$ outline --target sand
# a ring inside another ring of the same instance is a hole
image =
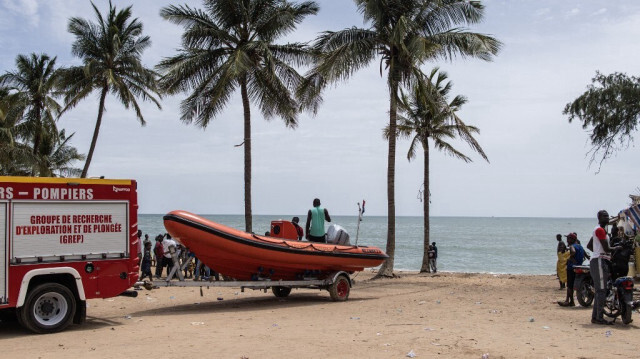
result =
[[[64,332],[47,335],[30,335],[14,321],[0,322],[0,347],[3,358],[246,358],[404,358],[414,354],[418,358],[482,358],[485,353],[490,358],[585,358],[638,357],[638,325],[640,316],[635,312],[636,322],[624,326],[619,319],[614,326],[598,326],[590,323],[591,308],[561,308],[555,302],[565,296],[558,288],[555,276],[536,276],[440,273],[436,274],[398,273],[401,278],[370,281],[372,272],[363,272],[355,277],[356,283],[347,302],[332,302],[327,291],[308,289],[294,289],[289,297],[282,299],[261,291],[247,290],[243,293],[237,288],[204,288],[202,297],[199,288],[161,288],[150,291],[140,291],[137,298],[120,297],[88,301],[88,318],[85,324],[72,326]]]

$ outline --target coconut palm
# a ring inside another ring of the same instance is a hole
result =
[[[392,135],[388,137],[387,187],[388,205],[387,251],[388,256],[377,276],[393,276],[395,245],[395,167],[397,108],[398,92],[401,86],[409,84],[416,78],[421,64],[434,60],[450,60],[457,56],[478,58],[489,61],[499,50],[501,43],[493,37],[468,31],[460,26],[475,24],[482,20],[484,7],[477,1],[455,0],[354,0],[369,29],[349,28],[339,31],[327,31],[320,35],[314,46],[317,52],[321,53],[319,62],[309,73],[305,82],[299,90],[304,106],[317,110],[322,89],[328,85],[345,80],[358,70],[367,66],[379,57],[381,74],[386,70],[387,85],[389,92],[389,123],[388,130]]]
[[[409,161],[415,158],[419,147],[423,149],[424,159],[424,189],[423,193],[424,227],[424,248],[423,259],[420,272],[430,272],[429,264],[428,251],[430,240],[430,220],[429,216],[430,198],[429,172],[430,146],[449,155],[469,163],[473,160],[453,147],[449,140],[460,139],[465,142],[484,159],[488,161],[488,157],[472,135],[479,132],[478,128],[465,124],[456,114],[467,101],[465,97],[459,95],[454,97],[452,101],[447,104],[447,98],[452,86],[451,82],[445,83],[448,77],[445,72],[439,72],[435,67],[429,76],[417,81],[411,90],[410,95],[402,94],[399,107],[404,116],[399,116],[398,135],[412,138],[407,156]]]
[[[160,104],[154,95],[159,96],[156,80],[158,74],[142,65],[141,58],[143,51],[151,45],[150,38],[142,35],[144,25],[136,18],[132,18],[131,6],[119,11],[109,2],[109,12],[104,17],[92,2],[97,22],[93,23],[82,18],[74,17],[69,20],[68,31],[76,37],[72,45],[72,53],[83,60],[83,65],[64,69],[62,83],[65,93],[66,110],[75,106],[82,100],[95,91],[99,93],[99,108],[93,137],[81,176],[86,177],[92,160],[104,113],[106,96],[111,92],[126,109],[133,108],[142,127],[146,124],[137,100],[149,101],[161,108]]]
[[[67,137],[64,128],[57,135],[53,141],[44,141],[40,148],[40,152],[37,157],[36,167],[38,172],[35,174],[38,176],[55,177],[76,177],[80,175],[82,170],[71,165],[76,161],[81,161],[85,159],[85,156],[79,153],[76,148],[69,145],[69,142],[75,134],[72,134]]]
[[[18,55],[16,59],[16,70],[0,76],[0,86],[4,86],[6,92],[5,97],[9,103],[6,116],[13,117],[13,130],[15,136],[23,139],[31,144],[32,154],[37,154],[45,137],[57,135],[56,119],[62,108],[55,99],[55,92],[59,77],[59,73],[55,68],[56,57],[52,58],[44,54],[37,55],[33,52],[30,56]]]
[[[220,114],[228,103],[234,91],[239,88],[244,112],[244,166],[245,230],[252,232],[251,163],[251,101],[257,106],[265,118],[281,117],[288,127],[295,128],[300,107],[295,98],[294,91],[303,79],[293,66],[298,66],[313,62],[312,55],[302,43],[275,44],[277,40],[294,30],[306,16],[316,14],[319,8],[313,0],[296,4],[281,0],[204,0],[204,10],[192,8],[187,5],[166,7],[161,10],[161,17],[185,28],[182,38],[182,47],[177,55],[163,60],[157,67],[164,72],[161,82],[162,88],[171,94],[187,91],[192,91],[181,105],[181,120],[188,124],[195,123],[198,127],[206,128],[214,117]]]

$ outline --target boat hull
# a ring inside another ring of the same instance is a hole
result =
[[[281,280],[294,280],[309,277],[323,278],[337,271],[356,272],[368,267],[376,267],[389,257],[377,247],[348,246],[288,240],[255,235],[225,226],[184,211],[173,211],[164,216],[164,226],[174,238],[192,251],[204,263],[218,273],[240,280],[258,280],[262,279]]]

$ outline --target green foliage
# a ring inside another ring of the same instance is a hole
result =
[[[451,102],[446,102],[452,86],[451,82],[445,82],[448,78],[447,74],[434,68],[428,77],[423,77],[415,83],[409,95],[402,93],[400,104],[400,109],[404,115],[399,117],[398,134],[409,138],[413,136],[407,157],[411,161],[415,156],[418,145],[422,145],[427,157],[430,138],[436,149],[468,163],[472,159],[455,149],[448,141],[458,138],[465,142],[484,159],[488,161],[488,157],[472,135],[480,132],[478,128],[465,124],[459,117],[457,113],[468,100],[460,95],[455,96]],[[389,135],[387,130],[384,135]]]
[[[43,176],[71,176],[80,171],[71,166],[74,161],[85,159],[75,149],[67,144],[71,137],[67,138],[64,130],[58,131],[56,121],[61,109],[55,98],[57,97],[56,89],[59,81],[59,70],[55,69],[55,58],[51,59],[46,54],[29,56],[19,55],[16,59],[17,70],[0,76],[0,175]]]
[[[161,16],[167,20],[184,27],[182,46],[177,55],[165,59],[157,66],[164,74],[161,80],[162,88],[171,94],[192,91],[181,105],[181,119],[186,123],[193,123],[204,128],[224,109],[235,90],[245,82],[250,100],[257,105],[265,118],[281,117],[287,126],[293,127],[297,125],[298,104],[293,92],[303,79],[294,67],[310,63],[314,56],[303,43],[274,44],[276,40],[291,32],[306,16],[317,14],[318,8],[315,2],[310,1],[297,4],[279,0],[222,0],[217,1],[205,1],[205,10],[191,8],[187,5],[166,7],[161,10]]]
[[[633,133],[637,130],[640,117],[640,78],[631,76],[621,73],[606,75],[597,72],[586,92],[570,103],[566,105],[563,114],[568,115],[571,123],[575,118],[582,122],[583,129],[591,129],[590,137],[592,146],[590,163],[596,162],[596,157],[600,156],[599,165],[601,166],[604,161],[621,149],[627,148],[633,140]]]
[[[69,20],[68,31],[76,37],[72,45],[72,53],[83,61],[83,65],[69,68],[63,70],[61,83],[65,94],[65,110],[72,108],[94,91],[99,91],[101,95],[94,134],[87,159],[81,176],[86,177],[97,139],[104,109],[104,98],[109,93],[116,97],[126,109],[133,108],[141,125],[145,126],[145,120],[136,99],[151,102],[161,109],[159,101],[154,96],[160,97],[160,92],[157,86],[157,73],[145,67],[141,61],[142,53],[151,45],[150,38],[142,35],[143,25],[137,18],[132,18],[131,6],[119,11],[109,1],[109,10],[106,16],[102,15],[97,7],[92,3],[96,18],[96,23],[75,16]]]

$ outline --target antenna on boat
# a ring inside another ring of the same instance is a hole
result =
[[[359,233],[360,222],[362,221],[362,216],[365,211],[365,200],[363,199],[362,203],[362,207],[359,202],[357,203],[358,205],[359,212],[357,225],[356,240],[355,245],[357,246],[358,241]]]

